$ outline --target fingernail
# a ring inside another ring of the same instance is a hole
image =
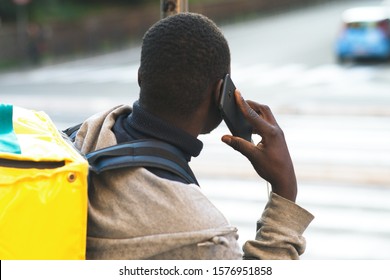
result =
[[[230,137],[226,136],[223,136],[221,139],[224,143],[229,144],[231,143],[231,141]]]

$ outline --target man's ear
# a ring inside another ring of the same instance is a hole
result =
[[[141,72],[139,67],[138,72],[138,84],[141,88],[141,79],[142,81],[141,76]]]
[[[218,106],[219,101],[222,88],[223,80],[224,79],[220,79],[215,85],[214,89],[213,90],[214,100],[216,105],[217,104]]]

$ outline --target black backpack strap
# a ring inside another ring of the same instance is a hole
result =
[[[76,135],[82,124],[81,122],[80,124],[78,124],[74,126],[68,128],[62,131],[64,133],[69,137],[72,142],[74,142],[74,141],[76,137]]]
[[[91,171],[96,174],[109,170],[130,167],[151,167],[163,169],[171,172],[179,176],[189,183],[193,183],[199,185],[191,169],[181,155],[181,151],[169,144],[155,140],[147,139],[145,140],[137,140],[123,143],[98,150],[87,154],[86,157],[89,163]]]

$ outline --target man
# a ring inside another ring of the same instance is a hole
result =
[[[253,127],[253,132],[263,136],[258,146],[240,138],[226,135],[221,140],[248,158],[259,175],[271,184],[272,190],[269,201],[258,224],[256,239],[245,242],[242,253],[237,241],[237,229],[229,224],[224,217],[203,194],[199,186],[187,183],[175,174],[155,168],[127,168],[106,172],[94,177],[89,192],[87,258],[93,259],[298,259],[305,249],[305,240],[301,235],[314,217],[294,203],[297,193],[297,184],[293,166],[283,134],[268,107],[251,101],[244,101],[237,90],[235,96],[240,108]],[[188,162],[200,153],[203,143],[196,138],[201,134],[208,133],[218,126],[222,119],[217,105],[223,78],[230,70],[230,53],[228,45],[222,33],[212,21],[202,15],[190,13],[182,13],[161,20],[149,29],[143,39],[138,80],[140,88],[139,100],[132,106],[119,106],[104,113],[93,116],[84,123],[78,132],[75,143],[82,153],[86,153],[115,144],[138,139],[156,139],[171,144],[180,149],[183,158]]]

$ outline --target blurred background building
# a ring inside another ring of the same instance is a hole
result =
[[[115,50],[127,47],[134,42],[138,42],[147,28],[161,17],[160,0],[41,0],[0,0],[0,71],[3,67],[38,64],[44,61],[49,62],[71,57],[88,55]],[[237,20],[306,5],[333,1],[331,0],[190,0],[182,2],[187,3],[189,11],[202,13],[208,16],[218,23]]]

